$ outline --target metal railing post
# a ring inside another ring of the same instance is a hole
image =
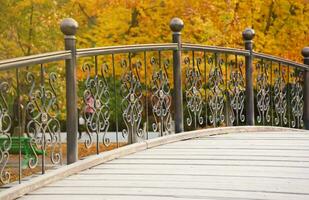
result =
[[[304,75],[304,108],[303,113],[304,125],[305,129],[309,130],[309,71],[307,70],[305,70]],[[309,65],[309,47],[306,47],[302,49],[302,54],[304,58],[304,64]]]
[[[249,55],[245,57],[246,75],[246,121],[247,125],[253,125],[255,124],[254,117],[254,97],[253,78],[253,58],[252,54],[253,50],[253,41],[252,41],[255,35],[255,31],[254,30],[250,28],[246,28],[243,32],[242,34],[245,45],[245,49],[250,51],[250,55]]]
[[[64,35],[65,45],[65,50],[71,50],[71,55],[72,53],[71,59],[67,59],[65,62],[66,68],[66,112],[67,114],[66,119],[67,141],[67,163],[70,164],[76,162],[78,159],[78,122],[77,101],[76,78],[76,40],[75,35],[78,27],[78,23],[74,19],[70,18],[67,18],[62,21],[60,26],[61,30],[65,36]]]
[[[170,22],[170,28],[173,32],[172,37],[172,42],[178,44],[178,49],[173,51],[173,72],[174,88],[173,101],[174,105],[175,127],[175,133],[179,133],[184,131],[183,118],[183,102],[182,87],[182,83],[181,79],[182,75],[181,70],[181,30],[183,29],[184,25],[183,21],[181,19],[177,18],[173,18]]]

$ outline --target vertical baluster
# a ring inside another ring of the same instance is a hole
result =
[[[65,50],[71,50],[71,59],[66,59],[66,108],[67,114],[66,118],[67,140],[67,163],[70,164],[76,162],[78,159],[78,124],[77,119],[78,121],[77,101],[76,80],[76,40],[75,36],[78,27],[78,23],[74,19],[70,18],[65,18],[61,23],[60,27],[62,32],[65,36]]]
[[[195,70],[195,55],[193,50],[192,53],[192,73],[193,71],[192,76],[193,81],[196,81],[193,79],[197,78],[193,76],[197,75],[194,73],[196,73]],[[197,123],[196,119],[197,115],[197,112],[192,113],[194,114],[194,131],[197,127]]]
[[[309,71],[307,70],[305,70],[304,73],[304,109],[303,113],[304,123],[305,129],[309,130]],[[309,68],[309,47],[304,47],[302,51],[302,54],[304,58],[304,64],[308,65]]]
[[[118,104],[117,99],[116,82],[115,65],[115,61],[114,54],[112,54],[112,61],[113,75],[114,83],[113,81],[114,87],[114,92],[115,104],[114,111],[115,115],[116,131],[116,138],[117,148],[119,148],[119,144],[118,127]]]
[[[252,29],[248,28],[247,27],[242,34],[245,44],[245,49],[250,51],[250,55],[249,55],[245,57],[246,71],[246,119],[247,125],[254,125],[254,96],[253,79],[253,75],[252,77],[253,71],[253,66],[252,64],[253,58],[252,54],[253,50],[253,41],[252,41],[255,35],[255,31]]]
[[[46,137],[45,130],[40,130],[42,131],[41,135],[42,133],[42,153],[43,151],[42,156],[42,167],[41,165],[42,170],[42,174],[45,174],[45,162],[46,156],[45,158],[46,150]],[[44,80],[44,75],[45,73],[43,64],[41,64],[40,67],[40,87],[44,90],[43,93],[45,92],[44,84],[45,78]],[[46,96],[44,95],[42,95],[42,108],[45,108],[46,106],[45,104],[46,100]]]
[[[228,56],[227,54],[223,54],[225,55],[225,90],[224,94],[225,98],[225,114],[226,126],[229,126],[230,125],[229,114],[229,103],[228,86]]]
[[[146,51],[144,51],[144,56],[143,54],[144,60],[145,76],[145,91],[146,89],[145,94],[145,110],[146,120],[146,124],[144,128],[146,129],[144,134],[146,134],[146,138],[147,140],[149,139],[148,124],[149,119],[148,118],[148,94],[149,96],[148,90],[148,86],[147,65],[147,59],[146,55],[147,57]]]
[[[273,75],[273,63],[274,62],[270,61],[270,96],[271,94],[270,102],[271,106],[270,104],[271,114],[271,126],[275,125],[274,124],[273,122],[274,120],[274,98],[273,98],[275,94],[274,93]]]
[[[207,128],[208,119],[207,102],[208,102],[207,99],[207,70],[206,72],[207,68],[207,60],[206,51],[203,52],[204,68],[204,92],[205,98],[204,96],[205,108],[205,128]]]
[[[97,102],[95,102],[100,100],[97,98],[101,98],[99,94],[98,93],[99,89],[100,85],[99,87],[98,66],[98,60],[97,56],[94,56],[95,74],[94,78],[94,82],[96,83],[94,87],[96,87],[96,88],[93,94],[95,111],[97,111]],[[101,130],[100,130],[101,128],[100,123],[104,123],[102,122],[100,122],[100,118],[99,116],[96,122],[96,130],[95,128],[96,136],[96,152],[98,155],[100,150],[99,143],[99,134]],[[95,115],[96,115],[96,113],[92,113]]]
[[[17,95],[18,101],[17,99],[18,105],[18,111],[17,115],[18,119],[18,127],[21,127],[21,112],[22,106],[20,100],[20,91],[19,74],[19,70],[17,67],[16,72],[16,85]],[[22,175],[22,161],[21,140],[21,130],[23,129],[18,129],[20,130],[18,134],[19,144],[19,162],[18,166],[19,170],[18,179],[19,183],[21,183]]]
[[[173,18],[170,23],[170,28],[173,32],[172,42],[177,43],[178,45],[178,49],[173,51],[173,65],[174,87],[174,95],[173,95],[175,123],[175,132],[178,133],[183,132],[184,128],[183,119],[183,102],[182,87],[182,83],[181,79],[182,75],[181,70],[181,31],[184,25],[183,21],[181,19],[177,18]]]
[[[291,97],[290,87],[291,83],[290,85],[290,65],[288,65],[287,68],[287,85],[286,83],[287,91],[287,95],[286,99],[287,103],[287,107],[286,109],[288,117],[287,126],[290,127],[291,127],[291,109],[290,111],[291,107],[291,100],[290,95]]]

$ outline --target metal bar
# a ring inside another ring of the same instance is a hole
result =
[[[308,65],[299,63],[289,60],[274,56],[261,53],[252,52],[253,57],[257,58],[270,60],[273,61],[280,62],[285,65],[289,65],[293,67],[296,67],[309,70],[309,66]]]
[[[19,73],[19,69],[16,69],[16,84],[17,96],[18,100],[17,101],[18,111],[17,115],[18,119],[18,127],[19,127],[23,126],[21,124],[21,117],[22,119],[21,112],[22,106],[20,100],[20,92]],[[22,161],[21,140],[21,132],[22,130],[20,127],[19,131],[18,135],[19,141],[19,153],[18,162],[19,160],[18,169],[19,174],[18,176],[18,180],[19,184],[21,184],[22,174]]]
[[[67,114],[66,118],[67,140],[67,163],[70,164],[76,162],[78,159],[78,120],[77,102],[76,79],[76,40],[75,35],[78,27],[78,23],[74,20],[70,18],[66,18],[61,23],[61,30],[65,36],[65,50],[71,50],[71,58],[73,59],[68,60],[67,58],[66,62],[66,106]]]
[[[273,122],[274,118],[274,94],[275,96],[274,92],[273,79],[273,61],[270,61],[270,95],[271,93],[270,101],[271,107],[270,105],[271,111],[271,126],[275,125],[274,124]]]
[[[149,93],[148,89],[148,85],[147,70],[147,55],[145,50],[144,52],[144,59],[145,75],[145,91],[146,89],[145,94],[146,92],[145,99],[145,103],[146,119],[146,134],[145,132],[146,136],[147,141],[149,138],[148,126],[149,120],[148,111],[149,113],[148,108],[148,97]]]
[[[197,51],[205,51],[217,53],[227,53],[241,55],[247,56],[245,55],[250,55],[250,52],[247,50],[238,49],[232,48],[221,47],[213,46],[202,45],[192,44],[182,43],[182,50],[187,51],[192,51],[190,50]]]
[[[160,51],[173,50],[177,50],[178,48],[178,44],[176,43],[168,43],[164,44],[152,44],[132,45],[118,46],[106,47],[94,48],[82,49],[78,49],[77,52],[77,57],[82,57],[100,55],[112,54],[129,53],[137,52],[150,51]]]
[[[307,70],[305,70],[304,75],[304,112],[303,110],[304,125],[305,129],[309,130],[309,71]],[[304,64],[308,66],[309,68],[309,47],[305,47],[302,51],[302,54],[304,58]]]
[[[100,146],[99,139],[100,128],[96,128],[96,154],[99,154],[100,149],[99,144]],[[94,81],[95,79],[95,82],[98,78],[98,60],[97,56],[94,56],[95,73]],[[98,87],[98,85],[94,86],[98,88],[95,90],[98,90],[99,85]],[[93,95],[93,98],[96,99],[95,95]]]
[[[182,88],[182,84],[181,77],[182,79],[181,66],[181,31],[184,25],[182,20],[178,18],[173,18],[170,23],[170,27],[173,32],[172,39],[172,40],[175,44],[176,42],[178,46],[177,50],[173,50],[173,65],[174,87],[174,97],[173,99],[174,103],[175,133],[179,133],[184,131],[183,116],[183,99]]]
[[[46,155],[45,157],[46,151],[46,139],[45,130],[42,130],[42,153],[43,151],[42,156],[42,167],[41,165],[42,170],[42,174],[45,174],[45,167]],[[41,64],[40,67],[40,77],[41,81],[40,83],[40,87],[44,88],[44,81],[45,83],[44,75],[45,73],[43,64]],[[42,98],[43,107],[44,109],[46,105],[45,104],[45,95],[43,95]]]
[[[113,73],[114,89],[115,105],[115,109],[114,107],[116,126],[116,138],[117,148],[119,148],[119,143],[118,128],[118,117],[117,113],[118,114],[117,110],[118,106],[117,101],[116,83],[115,65],[115,61],[114,54],[112,54],[112,61]]]
[[[228,111],[229,103],[228,105],[229,101],[228,86],[228,59],[228,58],[227,54],[223,54],[225,55],[225,61],[224,59],[225,65],[225,92],[226,101],[225,104],[225,114],[226,126],[227,126],[231,125],[229,123],[229,115]]]
[[[195,55],[193,50],[192,52],[192,69],[194,72],[195,68]],[[197,127],[196,112],[192,113],[194,114],[194,129],[198,128]]]
[[[5,60],[0,61],[0,71],[17,68],[23,67],[31,65],[42,64],[50,62],[54,62],[62,60],[71,59],[71,52],[69,51],[58,51],[60,52],[55,52],[30,56],[18,58],[13,59]]]
[[[204,96],[205,108],[205,128],[207,128],[208,121],[207,102],[208,102],[207,99],[207,62],[206,51],[203,51],[204,65],[204,85],[205,83],[204,87],[205,91],[204,90],[205,98]]]
[[[286,84],[287,90],[287,106],[288,122],[288,127],[291,127],[291,114],[290,110],[291,106],[291,101],[290,94],[291,96],[290,84],[291,86],[290,81],[290,65],[286,66],[288,67],[287,70],[287,86]]]
[[[248,28],[242,33],[245,44],[245,49],[249,51],[250,55],[245,56],[246,74],[246,119],[247,125],[253,125],[255,124],[254,117],[254,97],[253,78],[252,74],[253,72],[253,43],[252,39],[254,38],[255,33],[253,29]]]

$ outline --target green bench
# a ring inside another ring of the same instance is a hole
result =
[[[34,157],[34,154],[32,148],[31,150],[30,142],[30,138],[28,137],[11,137],[12,141],[11,147],[9,151],[10,154],[19,154],[20,148],[21,146],[21,154],[25,156],[24,157],[22,164],[22,168],[24,169],[28,167],[29,160]],[[43,151],[39,149],[37,149],[34,145],[34,150],[37,155],[43,155]],[[4,142],[8,140],[7,138],[0,138],[0,147],[2,146]]]

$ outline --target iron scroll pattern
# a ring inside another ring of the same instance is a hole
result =
[[[279,69],[275,69],[274,72],[275,76],[274,91],[274,101],[275,115],[274,119],[275,125],[279,125],[280,123],[280,126],[286,125],[288,123],[287,114],[287,99],[286,101],[287,95],[287,89],[286,82],[285,78],[284,78],[286,74],[285,70],[283,70],[279,63]]]
[[[168,75],[167,70],[170,64],[169,60],[167,58],[161,65],[161,56],[159,52],[159,60],[154,57],[151,57],[151,65],[153,69],[152,80],[152,97],[151,95],[152,112],[155,120],[152,124],[152,128],[154,132],[159,132],[160,136],[167,135],[171,133],[172,124],[171,109],[171,93],[169,79]]]
[[[301,128],[304,126],[303,117],[304,98],[303,93],[303,71],[295,69],[294,68],[294,72],[291,73],[291,77],[295,80],[291,87],[291,117],[292,115],[291,122],[291,127],[296,128]]]
[[[26,79],[30,87],[30,91],[28,95],[28,100],[26,106],[26,114],[28,121],[26,125],[26,131],[30,139],[30,144],[32,155],[29,160],[28,163],[29,168],[35,168],[38,163],[38,153],[36,149],[40,149],[42,152],[42,168],[44,174],[45,157],[47,150],[50,155],[50,159],[51,163],[56,164],[60,164],[62,161],[61,143],[60,130],[60,124],[57,118],[59,114],[59,107],[56,93],[55,84],[57,80],[57,76],[56,73],[52,72],[48,75],[48,87],[45,86],[45,71],[43,66],[41,64],[41,72],[40,76],[41,80],[37,87],[35,76],[31,71],[26,74]]]
[[[243,61],[237,61],[237,56],[235,60],[236,61],[230,61],[229,65],[232,70],[230,74],[230,79],[228,82],[228,89],[230,104],[230,106],[232,110],[229,115],[229,118],[232,124],[234,124],[238,125],[243,122],[245,121],[244,107],[245,99],[245,84],[242,71],[241,70],[243,67]]]
[[[256,68],[258,72],[257,77],[257,92],[256,96],[257,102],[257,112],[258,110],[257,117],[257,123],[260,124],[264,124],[270,122],[271,118],[270,113],[270,94],[269,73],[269,67],[270,67],[268,63],[264,63],[262,59],[261,61],[256,64]]]
[[[109,88],[106,76],[108,72],[109,67],[107,63],[103,62],[99,69],[96,61],[94,68],[95,72],[94,77],[91,77],[91,73],[94,66],[90,63],[84,63],[82,68],[83,72],[87,74],[87,77],[85,81],[85,89],[83,93],[83,117],[85,121],[86,137],[84,142],[86,148],[90,148],[93,143],[93,134],[95,134],[97,139],[97,153],[99,153],[99,136],[102,132],[102,142],[105,147],[107,147],[111,144],[111,140],[106,135],[110,125],[109,118],[110,120],[110,95]]]
[[[186,120],[188,126],[191,126],[193,121],[194,123],[194,128],[196,128],[198,124],[202,125],[204,120],[202,116],[203,102],[203,97],[201,91],[202,85],[202,81],[200,67],[202,60],[201,58],[196,58],[194,63],[194,59],[191,65],[189,56],[188,58],[187,56],[184,60],[185,65],[187,66],[186,69],[186,76],[185,93],[187,112],[188,110],[188,116]]]
[[[216,54],[212,57],[208,58],[208,64],[210,65],[210,69],[208,82],[209,88],[208,104],[210,109],[209,122],[215,127],[219,126],[220,124],[224,122],[224,116],[223,112],[224,108],[224,82],[223,78],[222,67],[224,63],[223,59],[219,59],[221,58]]]
[[[6,97],[9,90],[9,84],[6,82],[2,82],[0,85],[0,138],[2,139],[2,143],[0,145],[0,182],[4,184],[8,183],[10,181],[11,173],[6,170],[6,166],[9,160],[9,150],[11,149],[12,143],[12,139],[9,132],[12,125],[12,120],[10,115],[9,114],[8,105],[6,101]]]
[[[142,98],[143,97],[141,80],[140,79],[140,70],[142,66],[142,62],[138,61],[132,65],[130,54],[129,56],[129,63],[124,58],[121,62],[121,66],[124,72],[121,78],[121,86],[120,91],[122,98],[121,104],[122,116],[123,120],[125,124],[125,128],[122,131],[123,138],[128,136],[128,143],[132,143],[136,142],[137,138],[142,138],[145,131],[141,127],[143,109]]]

